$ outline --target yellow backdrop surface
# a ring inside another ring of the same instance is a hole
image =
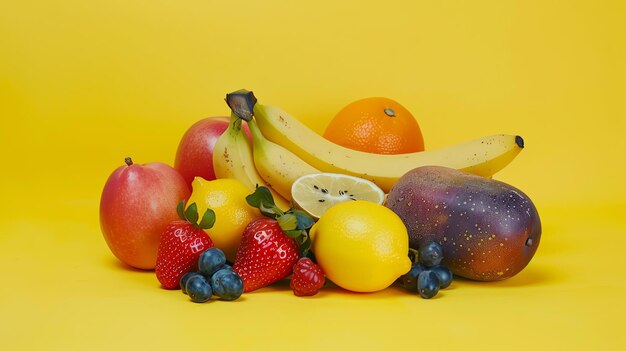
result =
[[[0,1],[0,175],[0,350],[63,349],[312,349],[626,349],[626,285],[624,277],[626,236],[625,138],[626,122],[626,3],[622,1],[274,1],[58,1]],[[381,95],[397,100],[413,112],[421,126],[428,149],[495,133],[520,134],[527,147],[497,178],[522,189],[536,202],[543,224],[543,239],[533,262],[516,277],[495,284],[458,280],[432,300],[424,300],[394,287],[372,294],[356,294],[329,287],[313,298],[296,298],[285,282],[247,295],[232,303],[191,304],[179,291],[162,291],[153,273],[129,270],[115,260],[100,234],[98,215],[99,195],[109,174],[129,155],[138,163],[160,161],[172,164],[180,137],[191,124],[206,116],[228,114],[224,94],[243,87],[254,91],[261,102],[281,106],[320,133],[338,109],[354,99]]]

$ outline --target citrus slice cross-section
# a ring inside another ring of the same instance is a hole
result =
[[[302,176],[295,181],[292,185],[291,192],[293,201],[301,208],[316,218],[320,218],[322,214],[334,205],[348,201],[363,200],[379,204],[384,202],[385,194],[379,187],[372,182],[361,178],[342,174],[328,173],[316,173]]]

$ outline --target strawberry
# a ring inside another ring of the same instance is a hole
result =
[[[320,267],[307,257],[304,257],[299,259],[293,269],[293,274],[291,279],[290,286],[296,296],[314,296],[322,288],[325,282],[325,278],[323,272]]]
[[[295,240],[287,236],[280,227],[277,221],[270,218],[259,218],[248,224],[244,231],[241,243],[237,253],[233,268],[240,275],[244,282],[244,292],[249,292],[264,287],[288,276],[297,260],[300,254],[298,246]]]
[[[244,292],[250,292],[269,285],[290,275],[301,253],[307,250],[310,245],[310,240],[306,231],[313,223],[312,219],[303,212],[294,210],[284,212],[275,206],[269,190],[264,187],[258,187],[253,194],[249,195],[246,199],[251,206],[258,207],[265,216],[257,219],[248,224],[243,233],[241,242],[237,252],[233,268],[241,277],[244,283]]]
[[[184,200],[178,205],[178,213],[182,220],[173,221],[169,223],[161,235],[157,255],[157,260],[155,268],[156,275],[163,288],[168,289],[175,289],[179,287],[180,278],[185,274],[197,268],[198,258],[202,252],[209,248],[213,247],[213,242],[203,229],[207,229],[212,227],[215,221],[215,217],[214,213],[210,208],[206,211],[200,223],[196,223],[198,219],[197,207],[194,202],[183,212]]]

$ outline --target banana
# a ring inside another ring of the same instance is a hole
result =
[[[262,105],[257,102],[252,110],[259,128],[267,139],[289,150],[313,167],[323,172],[343,173],[371,180],[386,192],[390,190],[400,177],[410,170],[423,165],[440,165],[461,170],[478,175],[489,177],[506,166],[517,156],[524,146],[523,140],[520,136],[506,135],[493,135],[433,150],[408,154],[384,155],[368,153],[352,150],[330,142],[278,107]]]
[[[241,130],[242,121],[233,113],[231,116],[228,129],[222,134],[215,144],[213,152],[213,166],[217,178],[230,178],[239,180],[252,191],[258,186],[265,186],[269,188],[272,193],[275,203],[281,210],[287,210],[291,207],[289,202],[273,190],[269,186],[261,177],[255,168],[253,159],[252,148],[247,138]]]
[[[253,154],[255,167],[260,175],[267,183],[271,188],[275,190],[285,198],[291,201],[291,187],[295,180],[304,175],[315,173],[320,173],[320,171],[311,166],[287,149],[266,139],[259,129],[254,119],[247,122],[253,138]]]

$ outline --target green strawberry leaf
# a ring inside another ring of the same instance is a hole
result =
[[[198,226],[201,229],[207,229],[212,228],[215,223],[216,219],[216,217],[215,213],[212,209],[208,208],[205,212]]]
[[[315,222],[313,218],[303,211],[299,210],[294,210],[290,212],[294,214],[297,219],[297,229],[305,230],[310,228]]]
[[[312,242],[309,235],[304,235],[303,237],[302,235],[303,241],[298,243],[300,248],[302,258],[303,257],[307,257],[309,254],[312,243]]]
[[[185,201],[184,199],[180,201],[177,206],[177,213],[180,219],[185,220],[184,209],[185,205]]]
[[[271,192],[266,186],[257,186],[254,192],[246,197],[247,203],[251,206],[259,209],[263,215],[272,218],[276,219],[285,213],[282,210],[276,206]]]
[[[184,215],[187,221],[197,226],[197,222],[199,217],[196,203],[194,202],[185,210]]]
[[[288,236],[292,238],[297,238],[301,236],[302,236],[303,232],[302,230],[297,230],[297,229],[295,230],[284,230],[284,233]]]
[[[249,205],[260,209],[262,204],[266,207],[271,207],[275,206],[274,200],[270,191],[267,187],[263,186],[257,186],[254,192],[246,197],[246,200]]]
[[[291,213],[287,213],[277,218],[277,221],[279,225],[283,231],[288,231],[297,229],[298,221],[296,215],[295,215]]]
[[[275,219],[279,218],[283,213],[277,206],[266,207],[265,203],[261,203],[259,209],[261,213],[265,216]]]

